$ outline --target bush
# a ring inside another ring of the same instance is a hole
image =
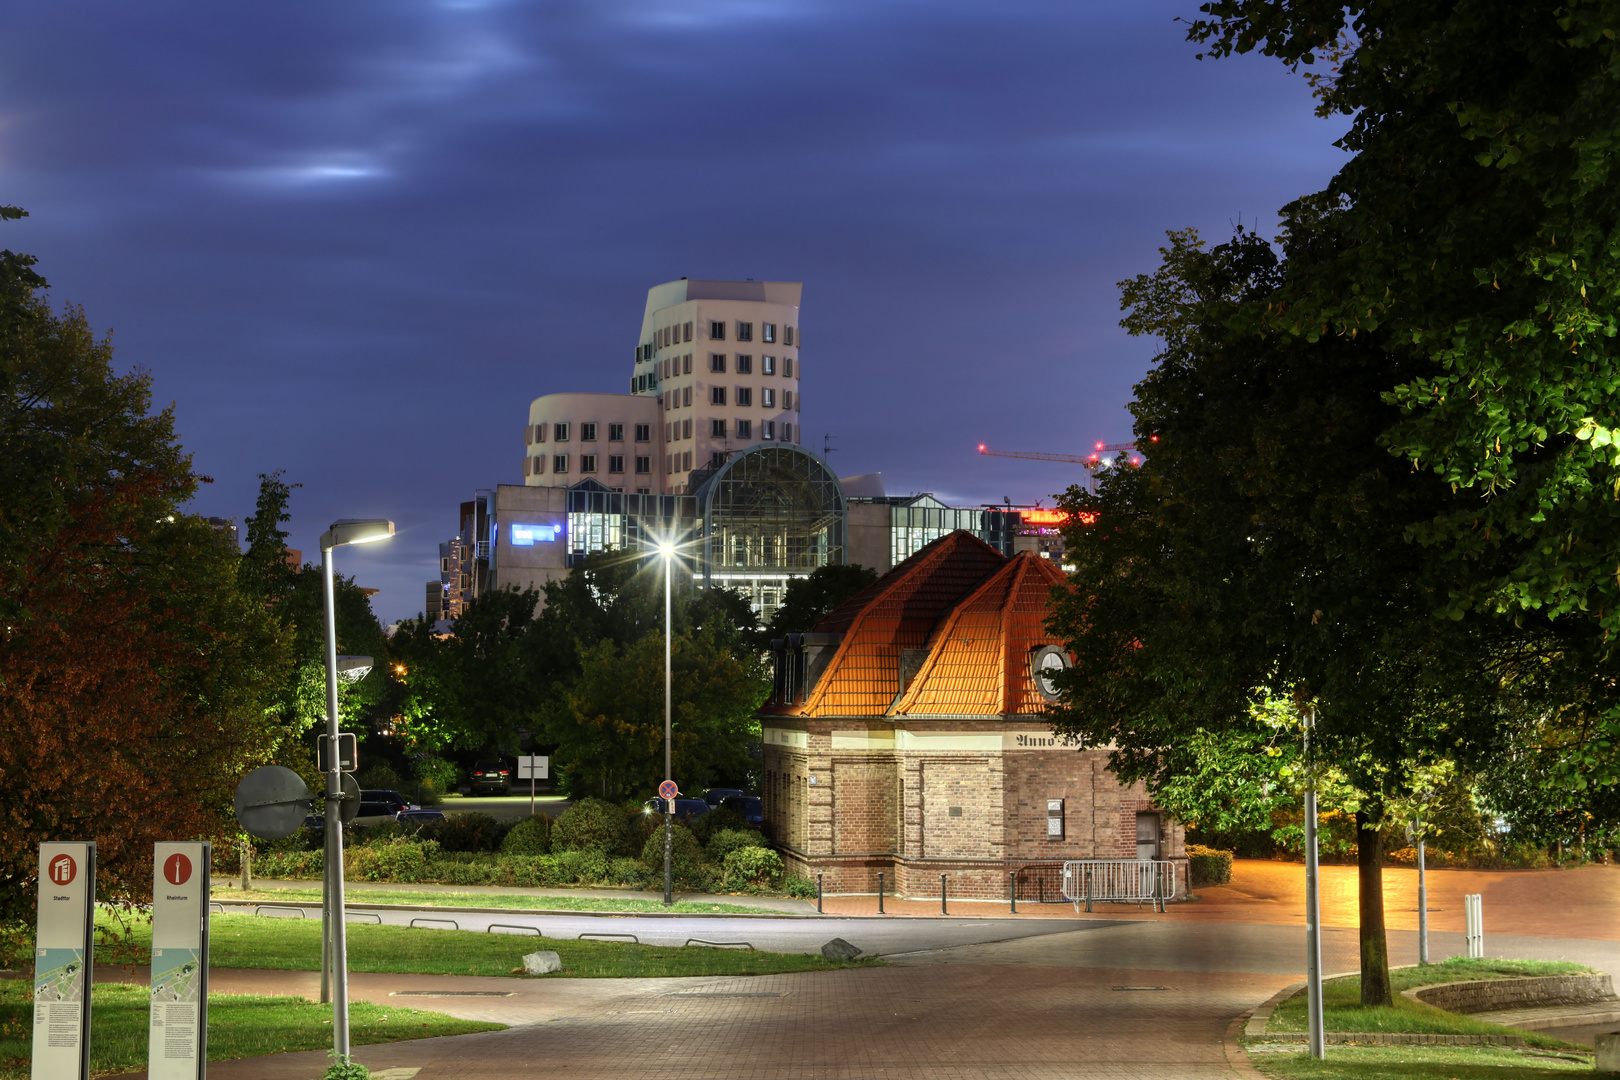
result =
[[[717,832],[706,842],[705,847],[709,860],[718,865],[723,865],[727,856],[732,852],[742,848],[763,846],[763,839],[760,833],[750,829],[728,829]]]
[[[496,852],[512,825],[499,822],[483,812],[448,815],[443,821],[430,822],[422,827],[419,834],[422,838],[436,840],[445,852]]]
[[[816,880],[799,875],[793,874],[785,877],[779,884],[779,890],[789,897],[804,899],[814,899],[817,894]]]
[[[558,818],[552,832],[551,845],[554,852],[593,852],[602,856],[625,854],[626,838],[626,824],[624,811],[608,802],[593,798],[585,798],[575,803]]]
[[[613,885],[644,886],[650,882],[650,874],[646,865],[638,859],[626,857],[620,857],[611,860],[604,883]]]
[[[1196,845],[1187,845],[1189,884],[1192,888],[1210,885],[1230,884],[1234,856],[1232,852]]]
[[[742,816],[733,811],[716,808],[693,819],[688,826],[696,838],[707,848],[713,836],[719,832],[731,830],[747,830],[751,828]]]
[[[550,857],[553,879],[550,884],[563,885],[599,883],[608,875],[611,863],[609,856],[601,852],[584,850],[572,850],[558,853]]]
[[[439,802],[441,796],[456,789],[459,778],[459,770],[453,763],[437,758],[428,757],[418,762],[416,768],[416,777],[420,785],[420,789],[417,801],[424,806],[432,806]]]
[[[503,855],[543,855],[550,851],[553,824],[550,818],[542,814],[537,814],[520,822],[511,829],[502,840],[500,850]]]
[[[356,778],[361,789],[374,790],[400,790],[403,786],[399,775],[387,764],[379,762],[370,766]]]
[[[726,856],[723,865],[725,886],[729,889],[739,890],[769,887],[774,880],[782,875],[784,866],[780,855],[767,848],[755,846],[737,849]]]
[[[324,851],[318,849],[313,851],[290,852],[273,852],[261,855],[256,860],[254,872],[257,877],[277,879],[296,879],[317,878],[322,875],[324,863]]]
[[[702,887],[713,876],[704,872],[703,849],[689,829],[676,823],[672,830],[671,870],[673,879],[689,887]],[[661,828],[647,838],[642,851],[641,859],[654,878],[661,881],[664,863],[664,830]]]
[[[396,836],[383,841],[352,848],[346,859],[346,871],[363,880],[415,883],[427,876],[429,861],[439,853],[439,844],[433,840],[423,841]]]

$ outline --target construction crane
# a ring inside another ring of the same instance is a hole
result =
[[[1109,465],[1113,462],[1104,459],[1103,455],[1113,453],[1130,453],[1130,465],[1139,466],[1142,462],[1135,442],[1119,443],[1105,443],[1100,441],[1095,443],[1093,452],[1085,455],[1024,451],[994,450],[982,443],[978,445],[978,453],[985,456],[991,456],[1083,464],[1092,467]]]

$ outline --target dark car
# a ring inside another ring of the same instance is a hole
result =
[[[410,809],[416,809],[415,805],[409,802],[398,792],[393,790],[367,789],[360,792],[362,801],[369,803],[375,802],[391,806],[394,812]]]
[[[708,805],[712,808],[720,806],[724,799],[731,797],[744,797],[746,793],[740,789],[718,788],[710,788],[705,791],[704,798]]]
[[[446,820],[442,811],[432,808],[414,808],[400,811],[397,815],[396,820],[403,824],[414,824],[419,825]]]
[[[707,802],[701,799],[687,798],[676,798],[675,803],[674,816],[678,822],[687,822],[698,816],[708,812],[711,808]],[[664,800],[660,798],[653,798],[644,802],[644,808],[648,814],[665,814]]]
[[[751,825],[762,826],[763,822],[762,801],[760,797],[752,796],[731,796],[722,801],[721,808],[737,813],[741,816]]]
[[[507,762],[497,759],[491,759],[477,763],[471,774],[471,794],[493,794],[506,795],[510,793],[514,770]]]

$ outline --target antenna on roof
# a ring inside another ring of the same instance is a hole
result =
[[[837,449],[831,446],[831,440],[835,437],[830,434],[824,434],[823,445],[823,458]]]

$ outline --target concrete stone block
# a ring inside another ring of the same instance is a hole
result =
[[[523,956],[525,974],[540,975],[558,972],[562,970],[559,954],[554,951],[537,951]]]
[[[830,960],[847,960],[854,959],[864,951],[841,938],[835,938],[822,946],[821,951],[823,956]]]
[[[1595,1072],[1600,1073],[1620,1074],[1620,1031],[1595,1034],[1595,1049],[1596,1053],[1594,1065]]]

